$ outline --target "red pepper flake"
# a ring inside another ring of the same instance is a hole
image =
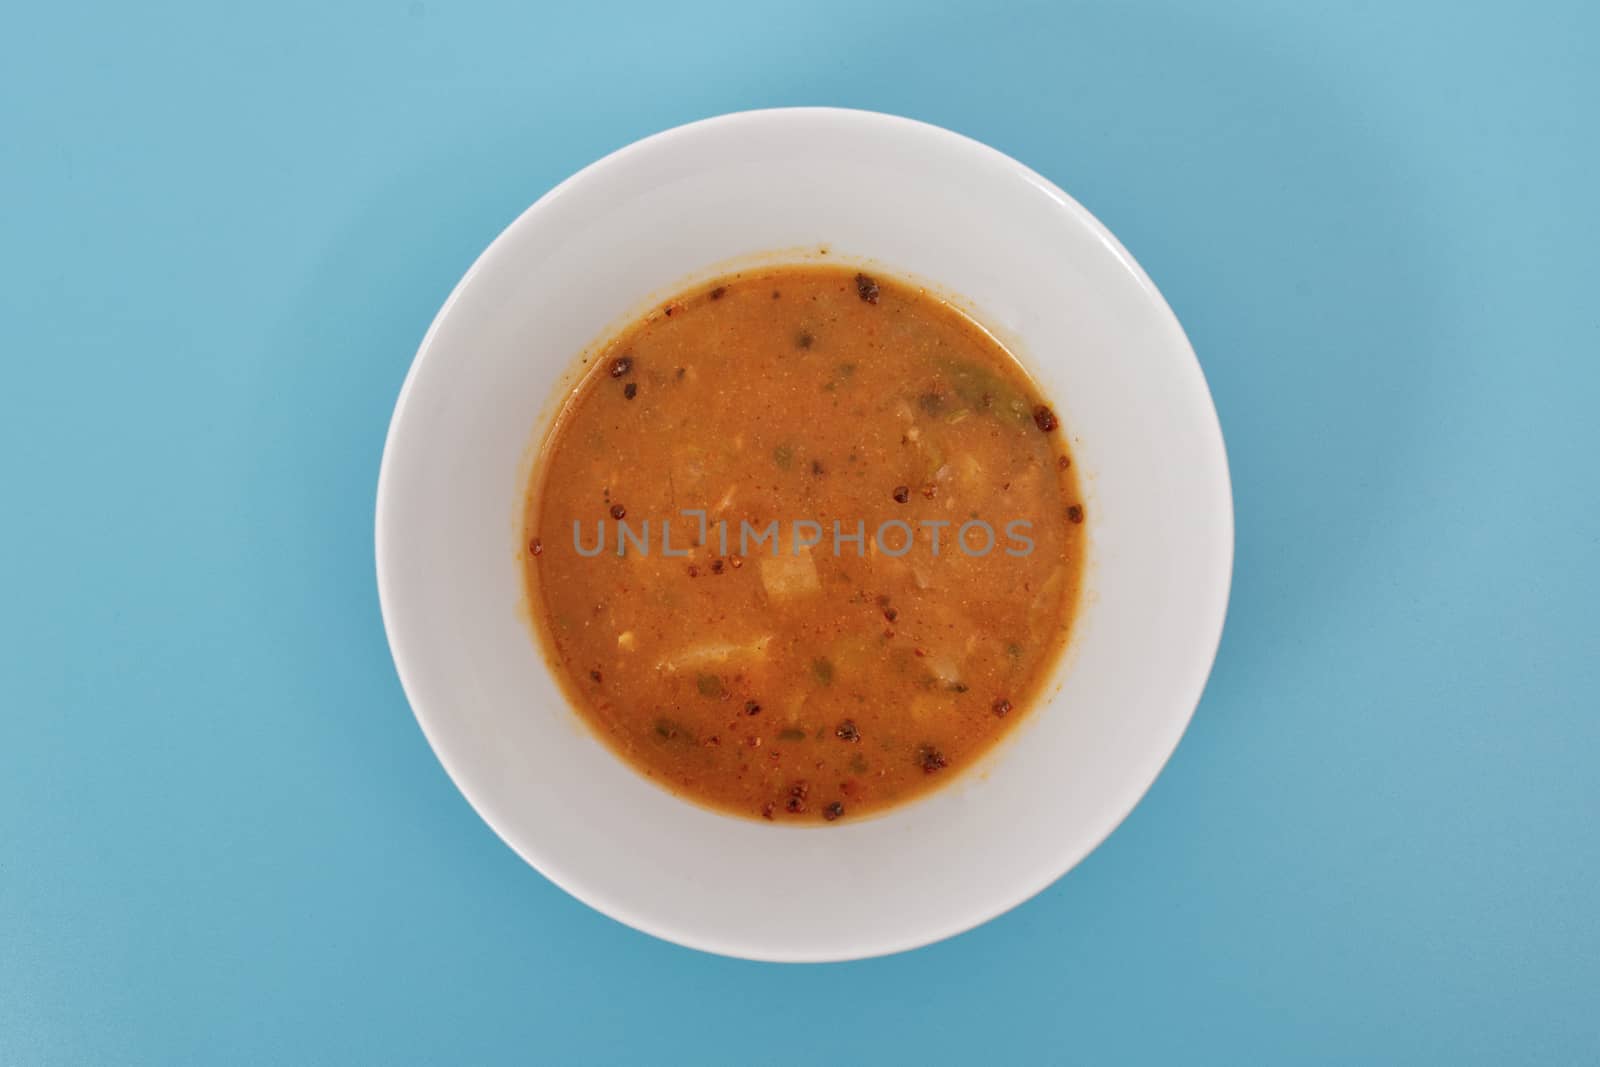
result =
[[[761,814],[764,819],[771,821],[774,817],[774,811],[775,805],[771,802],[766,802],[761,809]]]
[[[540,556],[543,550],[542,545],[542,541],[538,538],[533,538],[530,542],[529,549],[532,556]]]
[[[918,647],[913,650],[915,655],[920,658],[921,657],[925,657],[927,653],[923,648]]]
[[[823,815],[826,820],[831,822],[837,819],[843,815],[845,810],[841,802],[836,801],[829,804],[824,810]]]
[[[874,279],[863,273],[857,273],[855,280],[856,287],[858,294],[863,301],[875,305],[879,303],[880,292],[879,287]]]
[[[894,488],[892,495],[895,502],[903,504],[908,502],[910,497],[910,490],[908,486],[902,485]]]
[[[1008,699],[1003,697],[995,700],[992,707],[995,715],[999,717],[1004,717],[1011,711],[1013,706]]]
[[[813,475],[819,477],[825,474],[825,470],[823,464],[818,460],[814,459],[811,464],[811,471]]]
[[[1068,520],[1075,524],[1081,524],[1084,520],[1084,509],[1078,504],[1068,505],[1066,512]]]
[[[719,300],[726,294],[726,287],[722,286],[718,286],[710,290],[709,296],[711,300]]]
[[[623,393],[624,397],[629,400],[634,399],[638,391],[638,386],[636,382],[629,382],[625,385]]]
[[[795,342],[798,348],[803,349],[810,349],[814,342],[814,335],[807,331],[801,331],[797,336]]]
[[[631,371],[633,364],[631,356],[625,355],[614,360],[610,366],[609,373],[612,378],[621,378],[627,375]]]
[[[1058,469],[1064,471],[1070,468],[1071,464],[1071,458],[1065,455],[1061,455],[1058,459],[1057,463]]]
[[[853,743],[860,742],[859,729],[853,721],[848,719],[836,726],[835,735],[840,740]]]
[[[693,564],[687,565],[687,573],[689,577],[694,578],[699,577],[699,568]]]
[[[589,670],[589,675],[592,681],[596,683],[602,683],[602,673],[598,668]]]
[[[1051,432],[1057,428],[1058,422],[1054,413],[1047,405],[1039,405],[1034,409],[1033,416],[1035,423],[1042,432]]]
[[[933,500],[936,494],[937,488],[934,483],[928,483],[922,487],[922,494],[926,499]]]
[[[625,517],[626,511],[623,505],[619,504],[613,504],[610,509],[609,513],[614,520],[621,520]]]
[[[809,789],[807,782],[801,781],[791,786],[785,807],[788,812],[797,814],[805,811],[805,802]]]
[[[741,568],[743,565],[743,561],[741,556],[736,555],[729,557],[729,562],[732,568],[736,570]]]
[[[754,715],[759,714],[762,709],[760,704],[757,701],[753,700],[747,700],[744,706],[744,711],[746,715]]]
[[[947,760],[938,749],[930,745],[922,745],[918,751],[918,762],[925,773],[933,773],[948,766]]]
[[[891,623],[896,621],[898,616],[897,610],[892,607],[886,607],[883,612],[885,619]]]
[[[713,574],[719,575],[724,572],[724,561],[720,558],[711,560],[710,567]]]

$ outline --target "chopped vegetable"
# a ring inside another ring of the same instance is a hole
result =
[[[698,669],[711,666],[765,659],[772,635],[763,635],[750,642],[738,643],[722,640],[703,641],[686,647],[660,661],[658,667],[669,672]]]
[[[658,717],[655,721],[653,729],[656,736],[662,740],[671,741],[693,741],[693,736],[688,730],[675,720],[664,717]]]
[[[776,603],[786,603],[820,592],[821,584],[809,547],[802,546],[795,555],[764,556],[760,560],[761,579],[767,598]]]

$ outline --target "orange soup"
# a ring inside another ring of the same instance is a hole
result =
[[[852,819],[914,797],[969,767],[1036,702],[1072,623],[1084,550],[1084,515],[1065,434],[1031,380],[1000,343],[952,306],[911,285],[848,270],[800,265],[735,274],[672,299],[620,334],[594,357],[544,444],[527,498],[525,568],[535,628],[576,709],[622,758],[673,792],[716,809],[779,821]]]

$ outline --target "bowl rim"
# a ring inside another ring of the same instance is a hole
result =
[[[804,105],[735,111],[687,122],[637,139],[591,162],[545,192],[507,224],[474,259],[432,318],[405,375],[386,431],[376,486],[374,522],[374,556],[379,604],[386,639],[401,687],[418,727],[452,783],[474,811],[514,853],[560,889],[609,918],[666,942],[720,955],[765,962],[842,962],[905,952],[960,935],[1019,907],[1059,880],[1104,843],[1147,795],[1185,736],[1214,669],[1230,603],[1235,551],[1235,513],[1226,444],[1208,381],[1183,327],[1148,274],[1103,223],[1059,186],[1011,156],[969,136],[920,120],[872,110]],[[1178,728],[1149,776],[1081,847],[1063,849],[1042,877],[996,892],[988,904],[926,927],[920,934],[861,946],[857,951],[824,953],[760,951],[696,929],[674,929],[634,912],[611,894],[547,862],[535,850],[513,840],[490,814],[488,804],[437,736],[417,698],[418,688],[394,611],[387,515],[395,478],[394,443],[403,432],[421,369],[434,349],[437,336],[461,296],[494,259],[571,188],[629,164],[631,158],[663,143],[693,136],[708,129],[795,119],[822,119],[879,126],[938,140],[1007,168],[1040,191],[1093,235],[1129,274],[1178,341],[1193,368],[1203,402],[1202,420],[1217,444],[1220,536],[1213,566],[1221,585],[1217,611],[1195,643],[1207,653]]]

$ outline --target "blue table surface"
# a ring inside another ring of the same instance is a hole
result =
[[[1589,3],[1167,3],[932,6],[898,1],[689,5],[290,1],[250,4],[18,4],[0,32],[0,500],[0,1063],[808,1062],[1600,1063],[1600,625],[1600,418],[1599,7]],[[387,652],[374,589],[371,534],[376,472],[392,402],[427,323],[475,254],[523,207],[572,171],[638,136],[715,112],[822,102],[909,114],[979,137],[1031,165],[1083,200],[1139,257],[1186,325],[1215,393],[1235,475],[1239,549],[1229,624],[1206,696],[1177,755],[1143,803],[1102,849],[1034,901],[968,935],[907,955],[846,965],[786,968],[717,958],[649,939],[570,900],[504,848],[451,786],[411,718]]]

